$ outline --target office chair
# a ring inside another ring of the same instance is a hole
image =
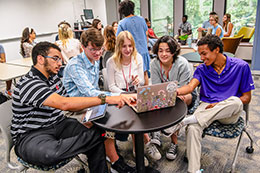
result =
[[[249,42],[254,33],[255,29],[256,28],[250,27],[242,27],[237,34],[237,35],[234,36],[236,37],[241,35],[245,35],[244,36],[241,42]]]
[[[243,38],[244,36],[245,35],[241,35],[237,37],[224,37],[222,38],[223,46],[223,51],[225,52],[229,52],[233,54],[235,54],[236,50],[237,50],[238,46]]]
[[[25,172],[28,170],[26,169],[32,168],[37,169],[41,171],[53,171],[60,168],[65,165],[73,159],[74,158],[69,158],[64,160],[57,164],[50,166],[39,165],[35,165],[28,163],[24,161],[20,158],[18,156],[18,160],[21,164],[22,165],[17,165],[11,162],[10,157],[11,150],[13,147],[13,143],[10,130],[12,117],[13,117],[12,109],[11,108],[12,104],[12,100],[8,100],[0,105],[0,112],[2,116],[1,115],[0,122],[0,127],[5,143],[6,147],[6,151],[5,160],[7,163],[7,165],[10,169],[15,170],[19,172]],[[86,163],[83,162],[78,155],[74,157],[81,165],[82,166],[87,166]]]
[[[248,112],[248,105],[244,105],[244,110],[243,112],[245,116],[245,125],[244,123],[244,119],[241,117],[239,118],[237,123],[233,124],[224,125],[217,121],[214,121],[209,127],[205,128],[203,132],[202,137],[205,137],[205,135],[216,136],[214,137],[225,138],[235,138],[239,136],[239,137],[236,148],[232,163],[231,172],[231,173],[234,172],[238,155],[238,154],[240,147],[242,138],[244,133],[247,135],[250,140],[250,147],[249,145],[246,149],[246,152],[251,154],[254,150],[253,145],[253,140],[250,135],[248,131],[247,132],[249,115]]]

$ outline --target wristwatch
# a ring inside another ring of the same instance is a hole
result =
[[[100,100],[101,98],[101,104],[105,104],[106,102],[106,95],[102,93],[103,94],[99,94],[98,97]]]

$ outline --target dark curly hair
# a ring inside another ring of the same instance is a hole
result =
[[[177,59],[180,52],[180,47],[177,41],[171,36],[166,35],[164,36],[163,36],[158,39],[153,47],[153,53],[157,55],[157,58],[159,58],[158,56],[158,52],[160,43],[167,43],[169,47],[171,53],[174,54],[173,57],[173,62]]]
[[[128,16],[132,14],[134,15],[134,10],[135,6],[134,2],[133,2],[129,0],[125,0],[121,2],[120,1],[119,8],[119,13],[124,16]]]
[[[197,46],[206,45],[204,44],[208,45],[208,46],[210,50],[211,51],[212,51],[218,47],[219,47],[219,53],[223,53],[223,44],[221,40],[218,36],[210,34],[208,35],[204,37],[203,37],[198,41]]]

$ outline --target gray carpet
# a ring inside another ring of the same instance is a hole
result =
[[[250,118],[249,131],[252,136],[254,140],[254,148],[255,150],[253,154],[247,154],[244,149],[249,145],[249,141],[245,134],[242,140],[242,144],[240,150],[239,156],[237,161],[236,170],[237,173],[253,173],[260,172],[260,165],[258,162],[260,159],[260,118],[259,114],[260,108],[260,77],[254,77],[255,84],[256,88],[253,92],[253,96],[250,105],[249,110]],[[202,146],[202,151],[201,168],[203,168],[205,173],[211,173],[228,172],[230,171],[232,159],[235,151],[236,143],[239,138],[231,139],[221,139],[207,136],[203,139]],[[187,172],[187,164],[184,160],[185,146],[185,134],[183,128],[180,133],[178,148],[178,154],[177,158],[173,161],[168,161],[165,157],[165,153],[169,145],[170,140],[166,138],[162,137],[163,144],[162,148],[159,149],[163,156],[161,160],[157,161],[153,161],[152,159],[148,158],[150,162],[150,165],[157,169],[163,173],[180,172]],[[117,142],[120,150],[120,154],[124,156],[128,164],[134,166],[135,164],[134,159],[132,155],[132,141],[126,142]],[[7,172],[15,172],[8,168],[4,159],[5,155],[5,147],[3,139],[0,134],[0,172],[6,173]],[[76,172],[80,167],[76,160],[72,160],[72,161],[60,169],[56,171],[60,173],[67,172]],[[12,150],[11,158],[13,162],[18,163],[15,155]],[[0,91],[4,91],[4,83],[0,81]],[[28,172],[39,172],[29,168]],[[85,160],[86,160],[85,156],[80,156]]]

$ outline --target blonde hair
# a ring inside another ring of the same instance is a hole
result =
[[[60,41],[61,39],[62,45],[62,46],[66,47],[66,45],[68,41],[68,39],[69,39],[73,38],[73,34],[72,30],[70,26],[66,24],[61,24],[59,27],[58,34]]]
[[[116,39],[116,41],[115,52],[113,56],[115,64],[118,67],[116,68],[122,69],[122,62],[121,64],[122,58],[122,50],[121,52],[124,42],[125,39],[129,39],[131,42],[132,48],[133,46],[133,51],[131,55],[131,57],[134,57],[134,60],[137,65],[137,51],[135,46],[135,42],[133,37],[131,33],[128,31],[123,31],[121,32],[120,32]]]

